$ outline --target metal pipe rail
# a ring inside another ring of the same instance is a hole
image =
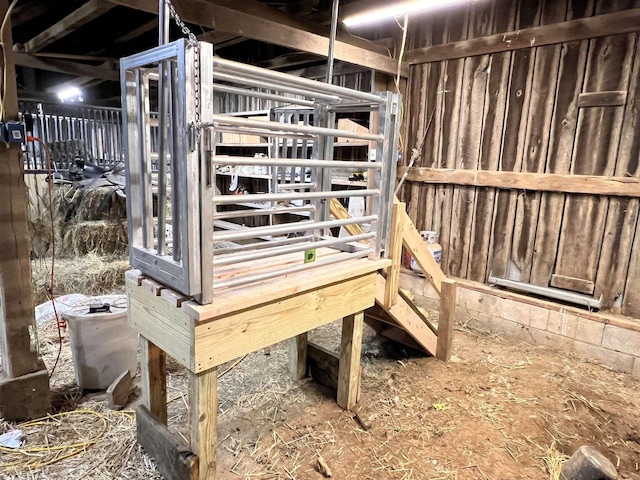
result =
[[[234,165],[241,166],[246,165],[287,167],[292,166],[323,168],[339,168],[362,169],[380,170],[383,166],[377,162],[344,161],[324,160],[296,159],[286,159],[262,157],[246,157],[224,156],[215,156],[212,160],[215,165]]]
[[[242,96],[259,98],[267,100],[298,105],[313,108],[316,104],[312,101],[291,97],[252,90],[228,86],[217,83],[213,83],[213,87],[214,91],[238,95]]]
[[[381,191],[374,189],[364,189],[362,190],[336,191],[325,192],[289,193],[259,194],[250,194],[241,196],[243,200],[249,200],[255,202],[288,201],[302,199],[323,199],[338,198],[379,196]],[[213,203],[220,205],[232,205],[237,203],[239,200],[232,195],[220,195],[213,197]]]
[[[239,210],[224,212],[214,213],[213,217],[215,220],[219,219],[240,218],[262,216],[277,214],[293,214],[305,212],[315,212],[315,206],[311,205],[306,206],[292,207],[274,207],[261,209],[243,210]]]

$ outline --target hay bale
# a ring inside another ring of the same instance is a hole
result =
[[[74,293],[79,293],[91,296],[122,292],[124,285],[124,273],[130,268],[128,258],[121,256],[99,256],[92,252],[77,258],[57,258],[55,262],[55,284],[54,292],[56,296]],[[40,304],[48,299],[48,291],[50,284],[50,259],[44,260],[40,259],[32,262],[32,266],[35,304]]]
[[[128,246],[127,224],[124,221],[109,221],[99,220],[97,221],[88,221],[68,223],[65,228],[62,240],[62,247],[60,250],[60,255],[67,256],[74,256],[83,255],[89,253],[95,253],[101,255],[126,254]]]
[[[104,186],[94,187],[90,186],[78,187],[67,184],[55,186],[53,193],[53,202],[54,212],[66,222],[73,221],[79,222],[84,221],[107,220],[122,220],[126,218],[126,201],[115,193],[119,189],[114,186]]]

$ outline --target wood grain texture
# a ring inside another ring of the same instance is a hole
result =
[[[136,408],[136,419],[137,441],[144,449],[146,454],[154,460],[157,470],[165,479],[178,480],[198,480],[198,457],[178,437],[171,433],[165,425],[157,421],[145,406],[141,405]]]
[[[457,288],[455,280],[447,279],[442,284],[442,291],[440,297],[436,354],[437,358],[443,361],[447,361],[451,358],[454,326],[455,320],[455,316]]]
[[[636,8],[626,11],[598,15],[594,17],[573,20],[556,24],[530,28],[526,28],[479,38],[442,45],[411,50],[406,53],[406,61],[411,65],[418,63],[422,63],[453,59],[529,48],[560,43],[564,43],[605,36],[636,32],[640,29],[640,9]]]
[[[550,285],[553,287],[587,294],[589,295],[593,294],[594,290],[594,283],[588,280],[553,274],[551,280]]]
[[[627,91],[609,91],[607,92],[589,92],[580,94],[578,100],[578,108],[593,107],[620,106],[626,105],[627,95]]]
[[[140,362],[141,384],[143,399],[143,403],[148,409],[151,414],[161,423],[167,425],[167,400],[166,377],[166,356],[163,350],[141,335],[139,338],[140,346]]]
[[[333,352],[319,345],[309,342],[307,348],[307,360],[308,370],[313,380],[337,392],[338,384],[340,357]]]
[[[377,334],[394,341],[395,342],[411,348],[417,351],[429,353],[403,329],[397,325],[393,325],[379,318],[374,316],[368,311],[365,316],[365,323],[374,330]]]
[[[415,167],[410,170],[408,177],[412,181],[439,184],[468,185],[478,187],[488,187],[502,189],[527,190],[539,192],[579,193],[590,195],[617,196],[626,197],[640,197],[640,177],[618,177],[604,176],[519,172],[497,171],[488,171],[435,169],[420,167]]]
[[[246,311],[217,318],[213,321],[199,323],[195,328],[195,366],[194,371],[199,372],[254,351],[287,339],[356,312],[362,311],[375,303],[375,272],[359,277],[321,287],[315,290],[281,299],[277,302],[268,304]]]
[[[288,340],[289,354],[288,358],[289,362],[289,374],[291,379],[298,380],[305,378],[307,370],[307,350],[308,346],[307,337],[307,331],[291,338]]]
[[[109,408],[121,409],[126,405],[131,394],[132,382],[132,378],[130,373],[127,369],[113,381],[106,391],[106,397]]]
[[[391,306],[396,303],[398,294],[400,269],[402,257],[402,249],[403,243],[402,239],[403,233],[403,225],[405,217],[405,203],[394,202],[392,209],[392,219],[391,230],[389,239],[388,256],[392,261],[392,265],[387,268],[387,277],[384,299],[385,306]]]
[[[349,410],[355,406],[357,402],[358,391],[360,384],[360,363],[364,322],[364,312],[360,312],[347,316],[343,319],[340,353],[337,394],[337,404],[344,409]]]
[[[2,357],[2,367],[10,378],[19,377],[40,370],[42,365],[30,335],[30,329],[36,328],[33,307],[30,249],[27,216],[27,192],[23,177],[23,162],[20,146],[16,144],[1,147],[0,158],[0,233],[0,302],[0,353]],[[15,119],[18,115],[15,66],[10,22],[7,18],[7,23],[4,29],[2,41],[6,47],[4,56],[0,60],[0,65],[3,69],[5,82],[3,100],[6,119]],[[5,18],[9,4],[8,0],[0,0],[0,18]]]
[[[215,367],[197,374],[190,372],[190,387],[189,391],[190,413],[190,446],[192,451],[197,454],[199,462],[199,480],[215,480],[217,464],[217,447],[218,443],[217,430],[218,397],[217,390],[217,368]]]

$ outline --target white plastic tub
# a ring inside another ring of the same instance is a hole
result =
[[[127,300],[125,295],[113,295],[109,296],[90,297],[72,306],[62,316],[67,321],[76,379],[79,386],[84,389],[106,389],[124,370],[129,370],[132,376],[136,374],[137,366],[137,353],[138,337],[136,332],[127,324]],[[102,312],[90,313],[90,306],[99,304],[109,304],[109,312]]]

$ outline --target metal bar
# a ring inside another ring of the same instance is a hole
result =
[[[219,132],[242,133],[250,134],[267,137],[287,138],[300,139],[306,139],[308,140],[314,137],[310,135],[297,134],[293,133],[288,133],[277,132],[275,133],[271,130],[232,126],[220,126],[215,128],[215,131]]]
[[[284,201],[302,199],[318,199],[341,198],[346,198],[356,196],[379,196],[381,192],[377,189],[364,189],[360,190],[327,191],[323,192],[291,193],[261,194],[253,194],[243,195],[242,199],[246,201],[260,202],[279,201]],[[220,195],[212,197],[214,204],[225,205],[238,203],[238,196],[230,195]]]
[[[267,88],[271,90],[283,93],[288,93],[301,96],[307,98],[313,98],[320,101],[337,104],[340,100],[338,96],[320,93],[293,86],[289,84],[272,82],[273,83],[265,83],[264,79],[259,76],[255,77],[249,76],[239,76],[231,74],[226,74],[214,69],[214,80],[219,81],[223,81],[231,83],[250,86],[258,88]]]
[[[295,244],[309,241],[314,238],[311,236],[304,236],[300,237],[296,237],[274,240],[269,240],[256,243],[243,244],[232,247],[215,249],[216,255],[222,255],[228,253],[250,250],[262,250],[279,245]]]
[[[271,257],[313,249],[327,247],[365,240],[373,237],[375,233],[366,233],[351,237],[331,238],[319,241],[264,249],[257,252],[234,254],[216,257],[212,263],[216,266],[221,266],[264,258],[266,256]]]
[[[559,289],[524,283],[507,279],[495,277],[490,274],[488,280],[490,284],[501,286],[518,291],[530,293],[571,303],[586,306],[590,308],[599,309],[602,307],[602,294],[599,299]]]
[[[380,97],[369,93],[361,92],[333,85],[322,83],[316,81],[271,70],[244,64],[220,58],[216,56],[213,60],[214,69],[235,73],[252,75],[269,80],[284,82],[288,84],[295,85],[314,91],[336,95],[343,97],[356,99],[379,104],[381,101]]]
[[[242,127],[259,128],[264,130],[268,130],[308,134],[315,134],[330,137],[341,137],[365,140],[368,141],[382,142],[384,139],[383,135],[377,134],[360,134],[354,132],[332,128],[320,127],[301,125],[295,125],[277,122],[266,122],[231,116],[218,114],[213,116],[211,124],[203,123],[202,127],[218,127],[220,124],[225,125],[232,125]]]
[[[327,68],[325,82],[328,84],[332,84],[333,80],[334,58],[334,53],[335,43],[337,31],[338,15],[339,5],[339,0],[333,0],[332,9],[331,26],[328,49],[327,62]]]
[[[214,289],[235,287],[269,279],[315,268],[334,264],[354,259],[363,258],[368,255],[368,251],[335,254],[315,261],[316,262],[306,263],[282,269],[264,273],[244,276],[222,281],[214,282]]]
[[[322,222],[304,221],[285,224],[260,227],[248,228],[237,231],[218,233],[214,233],[213,237],[214,241],[229,241],[255,238],[259,236],[286,234],[308,230],[310,228],[314,229],[321,228],[330,228],[348,225],[368,223],[377,220],[377,215],[369,215],[371,216],[343,219]]]
[[[248,97],[252,97],[279,102],[287,103],[297,105],[312,107],[314,106],[314,102],[309,100],[299,99],[294,97],[290,97],[247,89],[235,87],[214,83],[213,86],[213,90],[226,93],[235,94]]]
[[[283,183],[277,185],[278,189],[285,189],[283,190],[290,189],[312,189],[317,186],[315,182],[306,182],[302,183]],[[293,171],[293,175],[292,182],[295,180],[295,171]]]
[[[168,129],[167,120],[167,113],[168,91],[167,80],[165,73],[167,65],[161,62],[159,66],[158,99],[159,106],[158,153],[158,160],[157,164],[158,172],[158,192],[157,196],[158,208],[157,245],[158,255],[166,255],[166,214],[167,204],[166,189],[167,177],[166,173],[167,153],[167,133]],[[162,41],[167,32],[162,31],[164,27],[163,20],[163,15],[160,16],[160,40]],[[160,0],[161,8],[165,2]],[[159,10],[164,13],[164,7]]]
[[[216,212],[213,217],[215,219],[236,218],[251,217],[275,214],[286,214],[302,212],[308,212],[313,211],[315,207],[311,205],[295,207],[273,207],[262,209],[236,210],[224,212]]]

